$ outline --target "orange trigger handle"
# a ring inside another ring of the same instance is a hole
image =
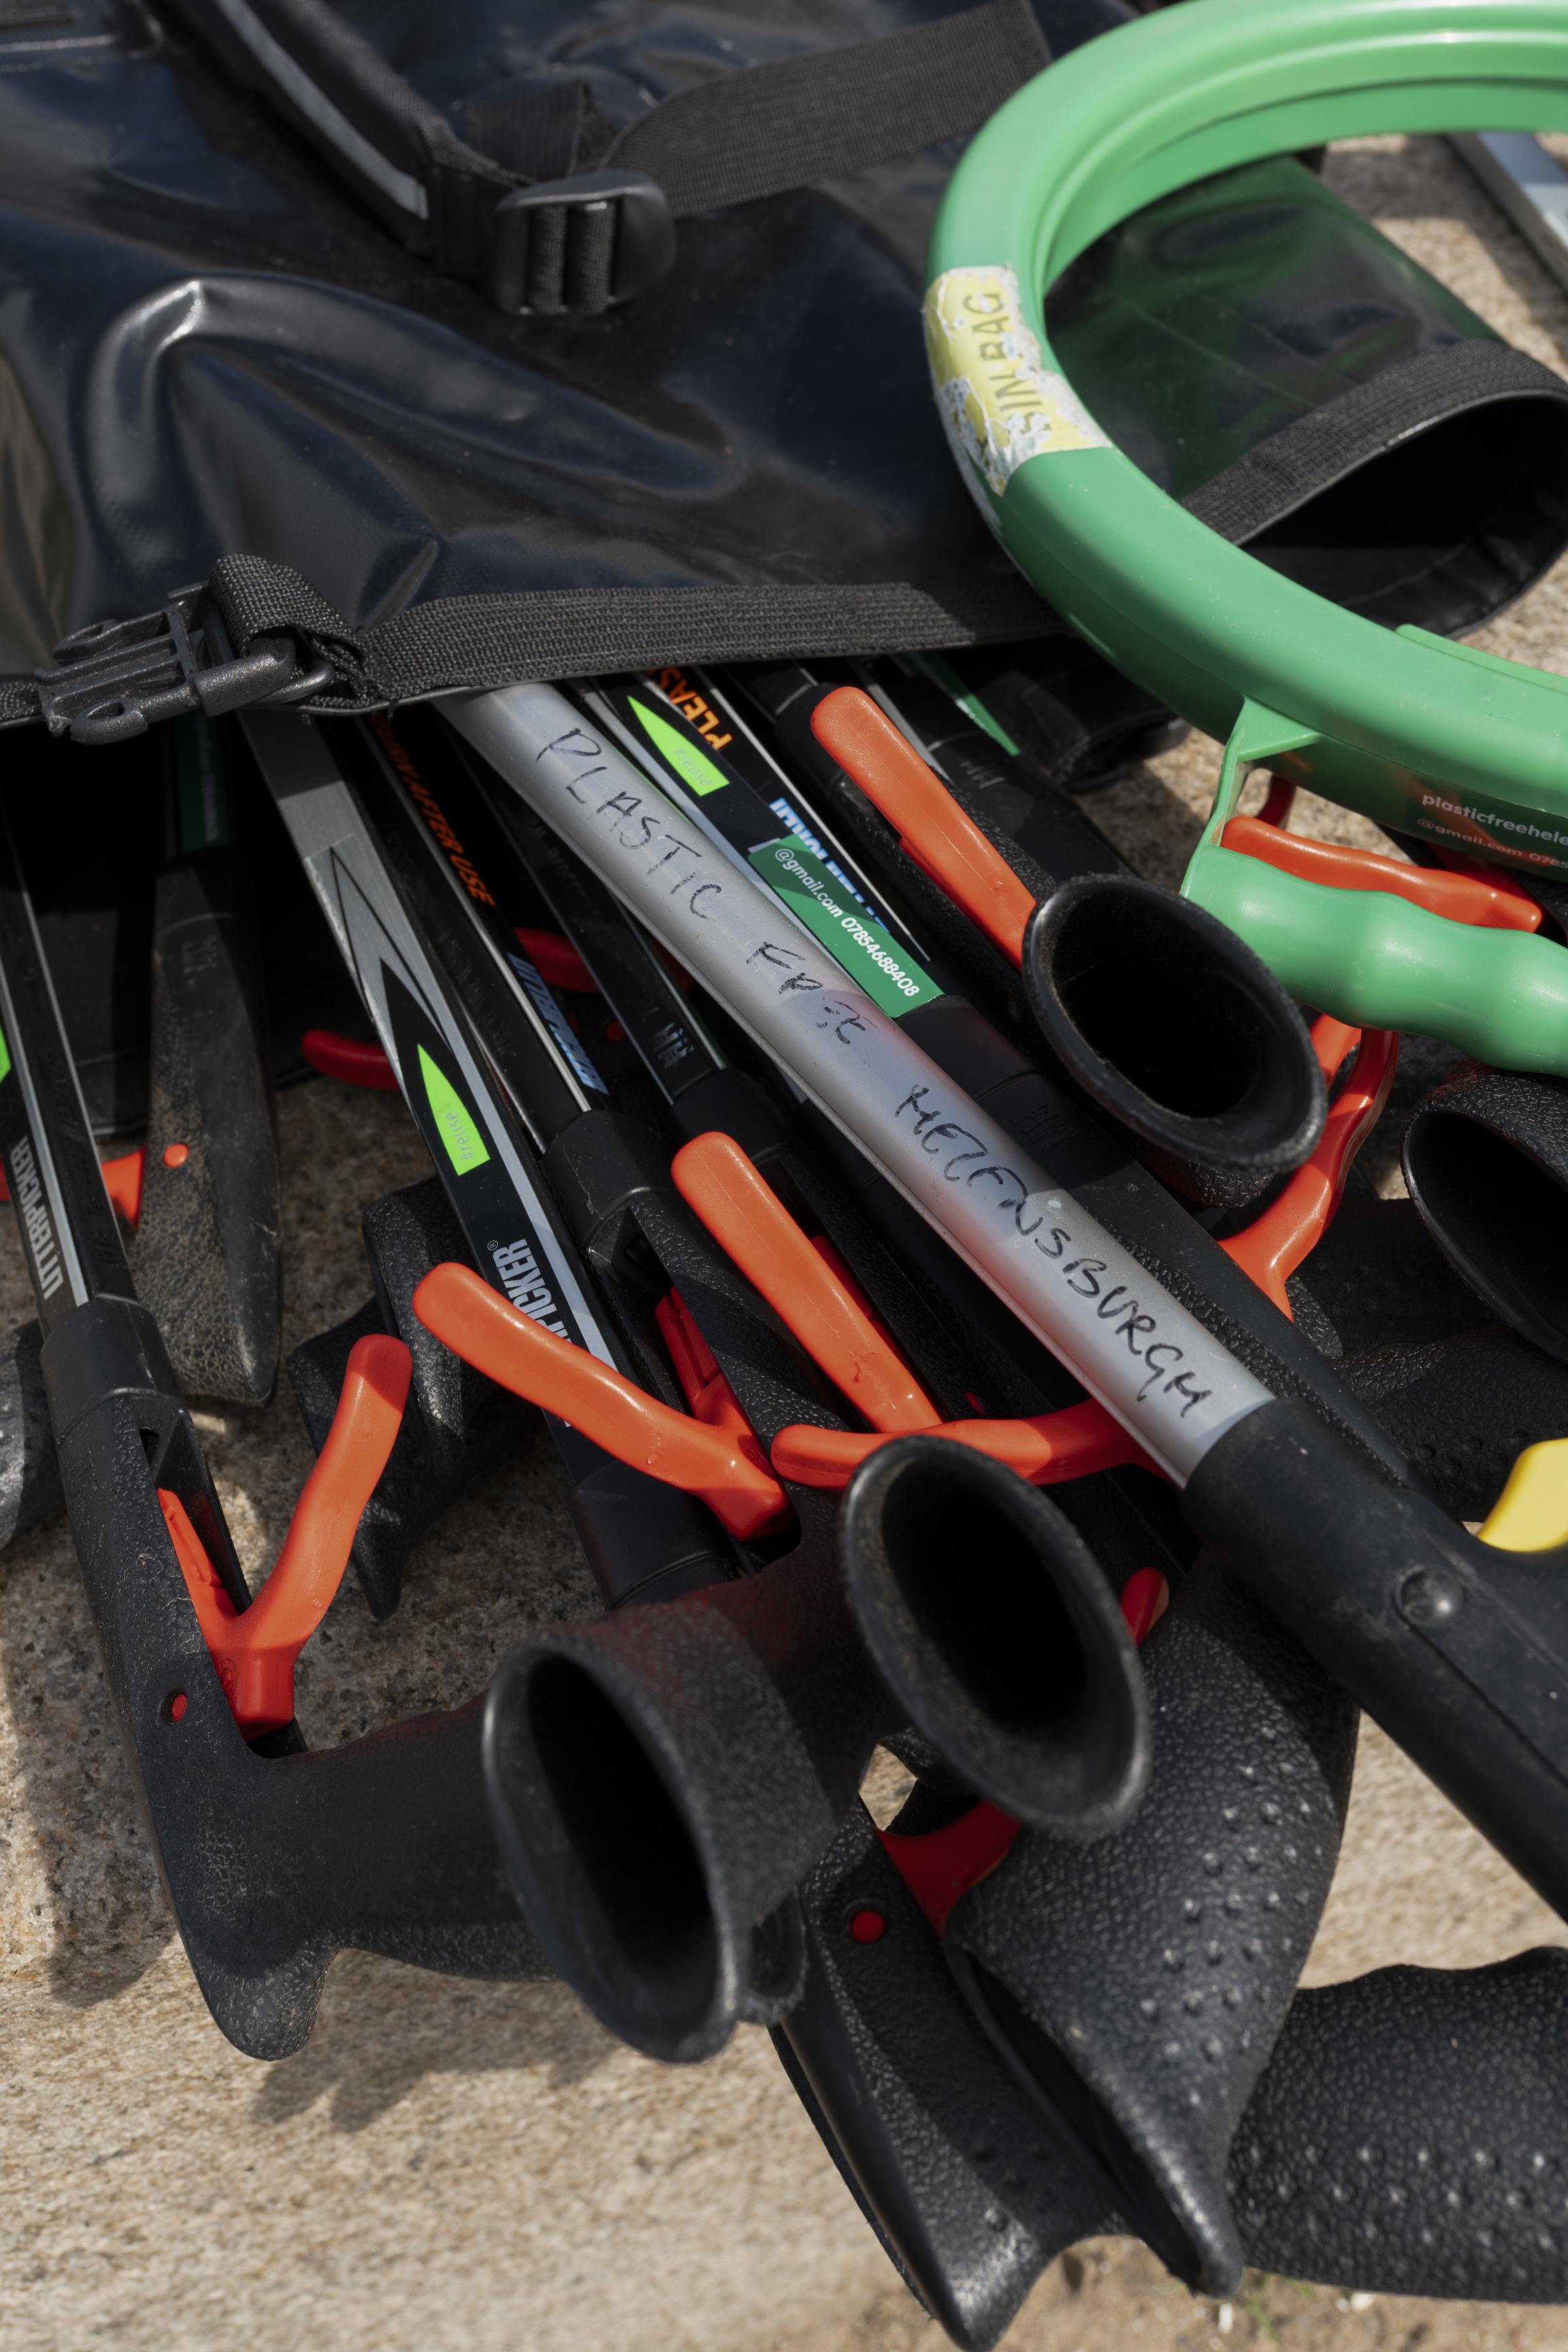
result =
[[[1287,1317],[1294,1319],[1285,1284],[1319,1242],[1337,1210],[1351,1165],[1381,1115],[1394,1079],[1399,1044],[1397,1032],[1370,1029],[1363,1034],[1351,1073],[1330,1109],[1323,1134],[1314,1152],[1247,1229],[1219,1244]]]
[[[871,698],[858,688],[842,687],[822,698],[810,716],[814,736],[900,834],[900,844],[955,904],[966,913],[1016,966],[1021,963],[1025,933],[1037,901],[985,835],[959,805],[937,774]]]
[[[1389,893],[1441,916],[1474,926],[1534,931],[1543,919],[1543,908],[1523,887],[1501,876],[1421,867],[1384,855],[1289,834],[1261,817],[1232,816],[1221,833],[1221,846],[1244,853],[1297,877],[1342,888]]]
[[[437,1339],[489,1379],[574,1425],[617,1459],[701,1498],[736,1537],[748,1539],[777,1525],[790,1508],[783,1489],[767,1469],[757,1441],[673,1411],[597,1359],[521,1313],[467,1266],[448,1261],[426,1275],[414,1292],[414,1311]]]
[[[693,1315],[679,1293],[672,1289],[655,1307],[655,1317],[689,1410],[697,1420],[730,1434],[736,1443],[747,1441],[760,1457],[760,1444],[729,1381],[708,1346]]]
[[[1137,1442],[1096,1400],[1087,1400],[1047,1414],[1008,1420],[976,1419],[927,1423],[927,1433],[985,1452],[1036,1486],[1057,1484],[1113,1467],[1131,1465],[1156,1469]],[[781,1429],[772,1447],[772,1460],[780,1475],[806,1486],[837,1488],[847,1485],[862,1461],[884,1441],[888,1433],[837,1432],[805,1423]]]
[[[728,1256],[779,1315],[813,1360],[875,1430],[890,1433],[930,1429],[941,1416],[900,1356],[740,1146],[730,1136],[712,1130],[685,1144],[671,1161],[671,1174],[679,1192]]]
[[[1310,1035],[1313,1051],[1326,1079],[1333,1079],[1349,1055],[1360,1043],[1362,1031],[1330,1015],[1321,1014],[1313,1021]]]
[[[119,1215],[133,1229],[139,1223],[145,1164],[145,1145],[138,1145],[129,1152],[100,1161],[100,1172],[111,1204]],[[9,1203],[10,1195],[4,1173],[0,1171],[0,1203]]]
[[[159,1488],[159,1502],[205,1639],[237,1722],[248,1738],[289,1724],[294,1717],[294,1670],[299,1654],[321,1621],[342,1581],[363,1512],[385,1466],[402,1423],[411,1376],[410,1351],[399,1339],[374,1334],[359,1340],[352,1349],[335,1415],[323,1447],[302,1489],[278,1559],[264,1586],[244,1611],[236,1611],[177,1494]]]

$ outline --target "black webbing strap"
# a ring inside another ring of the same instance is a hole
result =
[[[1548,368],[1506,343],[1477,337],[1443,345],[1383,370],[1368,381],[1350,387],[1268,436],[1182,501],[1190,512],[1234,543],[1243,545],[1412,435],[1423,433],[1446,417],[1495,402],[1528,396],[1568,402],[1568,384]]]
[[[1050,60],[1028,0],[990,0],[990,4],[864,43],[747,68],[669,97],[622,132],[604,161],[646,173],[660,185],[677,218],[735,205],[857,173],[979,128],[1002,103]]]
[[[243,554],[220,560],[203,592],[184,591],[168,614],[65,642],[54,670],[0,681],[0,727],[42,719],[86,741],[112,742],[140,730],[145,720],[200,708],[215,714],[261,698],[298,699],[300,708],[326,714],[364,711],[455,690],[684,664],[826,658],[1034,637],[1062,625],[1020,575],[944,586],[939,593],[900,582],[842,585],[729,584],[534,592],[431,600],[363,631],[354,629],[293,569]]]
[[[676,218],[851,174],[973,131],[1049,59],[1029,0],[996,0],[877,38],[723,75],[657,105],[612,141],[582,85],[477,100],[465,112],[465,139],[322,0],[174,0],[238,77],[261,89],[413,249],[449,274],[478,282],[509,312],[594,315],[657,282],[674,265]]]
[[[330,662],[334,683],[309,707],[362,710],[450,690],[669,665],[834,656],[895,647],[929,648],[1035,633],[1050,624],[1047,609],[1024,582],[1001,575],[976,587],[935,594],[902,582],[841,586],[773,584],[595,589],[452,598],[418,604],[363,632],[352,630],[299,574],[287,567],[240,555],[218,562],[207,589],[237,652],[279,630],[293,634],[306,655]]]

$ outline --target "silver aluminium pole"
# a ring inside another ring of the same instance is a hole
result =
[[[1171,1475],[1184,1483],[1221,1434],[1272,1399],[1269,1391],[856,986],[761,883],[739,869],[552,687],[525,686],[445,699],[442,710],[527,804],[552,825],[981,1276]]]

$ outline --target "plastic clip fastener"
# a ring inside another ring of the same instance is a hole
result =
[[[199,711],[210,717],[258,703],[298,700],[331,683],[331,665],[321,659],[302,669],[295,641],[287,633],[258,635],[246,654],[224,659],[195,616],[204,590],[194,586],[174,593],[162,611],[128,621],[90,625],[62,640],[55,648],[56,667],[35,672],[42,716],[50,732],[92,746],[112,745],[144,732],[153,721]]]
[[[519,188],[499,200],[492,219],[486,286],[493,303],[510,315],[589,315],[632,299],[670,274],[676,257],[676,229],[668,201],[658,184],[641,172],[612,170],[584,173]]]

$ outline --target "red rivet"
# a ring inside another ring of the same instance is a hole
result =
[[[1152,1566],[1135,1570],[1123,1588],[1121,1597],[1121,1612],[1135,1643],[1142,1643],[1164,1612],[1169,1601],[1169,1587],[1163,1573]]]
[[[165,1148],[162,1155],[164,1165],[171,1169],[176,1169],[184,1165],[189,1157],[189,1147],[183,1143],[174,1143]]]
[[[606,1024],[604,1034],[605,1044],[616,1045],[624,1042],[626,1034],[623,1025],[617,1021],[613,1020]]]
[[[861,1944],[871,1944],[880,1939],[886,1931],[887,1922],[884,1915],[875,1907],[866,1906],[854,1913],[849,1920],[849,1932],[854,1940]]]
[[[186,1695],[183,1692],[174,1695],[169,1703],[169,1715],[171,1722],[177,1723],[182,1720],[186,1711],[188,1703]]]

